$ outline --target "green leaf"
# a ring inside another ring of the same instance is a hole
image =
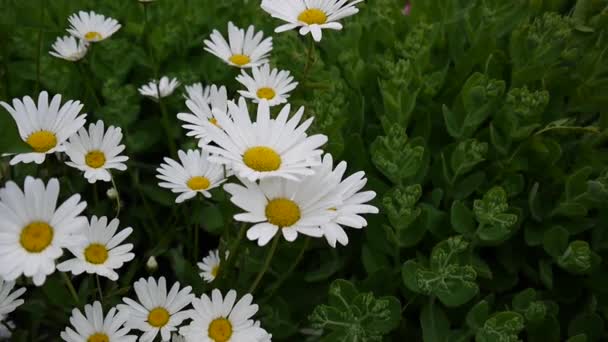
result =
[[[567,247],[568,247],[569,233],[564,227],[556,226],[546,231],[544,235],[543,242],[543,247],[548,254],[554,257],[557,257],[563,254]]]
[[[453,229],[457,232],[469,237],[473,236],[475,233],[476,225],[474,216],[470,209],[465,206],[463,202],[457,201],[453,201],[450,213],[450,218]]]
[[[569,272],[576,274],[585,274],[590,272],[594,264],[599,263],[599,256],[592,252],[588,243],[584,241],[577,240],[572,242],[561,256],[557,260],[558,265]]]
[[[490,307],[488,301],[482,300],[470,309],[466,316],[466,323],[473,331],[477,331],[478,329],[482,328],[489,316],[490,311]]]
[[[372,160],[377,168],[389,179],[396,184],[400,184],[406,179],[415,175],[422,165],[422,159],[424,151],[424,147],[420,146],[415,146],[409,142],[405,130],[395,123],[390,128],[388,135],[378,137],[372,144],[371,148]]]
[[[478,164],[485,160],[488,148],[488,144],[484,142],[480,142],[474,139],[469,139],[461,142],[457,145],[451,156],[451,167],[455,178],[465,174],[474,168]]]
[[[420,315],[420,323],[422,327],[423,339],[424,342],[447,342],[450,331],[450,323],[446,315],[443,311],[440,306],[431,301],[422,308]]]
[[[16,153],[31,152],[32,150],[21,138],[16,124],[12,117],[3,109],[0,109],[0,155],[6,153]]]
[[[498,341],[503,342],[515,342],[520,341],[518,338],[519,333],[524,329],[524,318],[518,313],[510,311],[503,311],[495,314],[486,321],[481,329],[478,330],[475,338],[476,342],[494,342]]]
[[[516,214],[507,213],[508,207],[506,193],[502,187],[494,187],[485,194],[481,200],[474,200],[473,210],[480,225],[477,231],[479,238],[485,241],[495,242],[507,238],[511,233],[511,229],[516,223],[518,218]]]
[[[604,321],[601,316],[595,313],[581,313],[574,318],[570,323],[568,327],[568,335],[573,336],[581,334],[584,334],[586,338],[592,341],[596,341],[601,340],[605,332],[605,326]]]

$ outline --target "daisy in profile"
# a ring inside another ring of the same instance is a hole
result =
[[[359,10],[354,6],[364,0],[263,0],[261,4],[261,8],[273,17],[288,22],[274,29],[277,33],[299,28],[299,34],[304,35],[310,33],[316,42],[322,40],[322,29],[342,30],[343,25],[337,21],[346,17],[356,14]]]
[[[15,285],[15,281],[5,281],[0,277],[0,322],[4,321],[4,318],[18,307],[24,303],[24,300],[18,298],[26,292],[26,288],[20,288],[16,290],[11,293]]]
[[[88,50],[88,46],[86,41],[78,39],[72,36],[66,36],[62,37],[58,37],[52,46],[53,51],[49,52],[52,56],[66,60],[71,61],[77,61],[83,58],[86,54]]]
[[[77,134],[73,135],[65,145],[65,152],[71,160],[65,163],[84,172],[84,176],[90,183],[94,183],[99,180],[107,182],[111,181],[111,175],[110,170],[126,171],[127,167],[125,163],[130,158],[119,154],[125,149],[124,145],[120,144],[123,136],[121,129],[110,125],[106,131],[104,131],[104,122],[100,120],[95,123],[90,124],[88,131],[84,128],[80,129]]]
[[[210,251],[209,255],[203,258],[202,262],[197,263],[197,265],[202,272],[199,275],[208,283],[213,282],[219,273],[221,262],[218,249]],[[228,257],[228,251],[226,251],[224,260]]]
[[[0,246],[0,277],[8,281],[14,280],[20,276],[32,277],[35,285],[40,286],[45,282],[46,277],[55,271],[55,260],[63,254],[62,248],[78,245],[83,238],[82,233],[87,225],[87,219],[80,215],[86,206],[86,202],[80,202],[80,195],[74,195],[57,207],[57,203],[59,192],[59,181],[53,177],[46,186],[41,180],[29,176],[25,178],[24,192],[12,181],[7,182],[5,188],[0,189]]]
[[[134,259],[134,254],[130,252],[133,248],[132,244],[120,244],[134,231],[130,226],[117,233],[119,222],[116,218],[109,222],[106,216],[99,218],[92,216],[90,223],[84,233],[85,239],[79,246],[69,247],[70,252],[76,257],[60,263],[57,267],[58,270],[64,272],[72,272],[75,276],[85,272],[91,274],[97,274],[108,278],[114,281],[118,280],[118,274],[114,271],[123,266],[123,264]]]
[[[96,13],[92,11],[89,12],[81,11],[80,12],[73,14],[69,17],[70,28],[67,30],[70,34],[87,42],[98,42],[106,39],[110,37],[122,27],[117,20]]]
[[[311,167],[320,164],[320,156],[323,152],[319,149],[327,140],[327,136],[319,134],[307,136],[306,131],[312,122],[313,117],[300,124],[304,110],[303,106],[289,119],[290,104],[285,105],[275,119],[271,119],[268,103],[264,100],[258,105],[256,122],[251,122],[245,99],[240,97],[239,104],[228,103],[229,114],[214,110],[214,114],[218,121],[216,126],[210,123],[204,123],[208,131],[209,137],[217,146],[210,145],[206,148],[212,155],[209,160],[228,166],[240,177],[253,181],[270,177],[280,177],[288,179],[297,180],[302,177],[314,173]]]
[[[206,199],[211,197],[210,190],[222,184],[225,180],[223,166],[209,162],[209,153],[201,150],[189,150],[185,152],[181,150],[178,152],[179,162],[169,158],[164,158],[164,163],[157,170],[157,176],[162,182],[158,183],[160,187],[171,189],[172,192],[181,194],[176,199],[176,203],[181,203],[186,200],[193,198],[200,192]]]
[[[84,310],[84,315],[79,309],[73,309],[70,319],[70,323],[72,327],[66,327],[65,331],[61,332],[60,336],[63,341],[70,342],[135,342],[138,336],[128,334],[131,329],[122,327],[127,317],[123,314],[117,312],[116,308],[111,308],[104,318],[101,302],[97,301],[92,304],[85,305]]]
[[[321,226],[324,236],[329,244],[334,248],[337,242],[343,245],[347,245],[349,240],[347,235],[342,226],[359,229],[367,226],[367,221],[360,215],[371,213],[375,214],[379,212],[377,208],[366,203],[375,198],[376,194],[374,191],[360,191],[366,185],[367,181],[364,171],[359,171],[342,180],[347,166],[346,162],[342,161],[332,171],[333,165],[333,160],[331,154],[326,154],[323,159],[323,163],[315,169],[315,176],[334,180],[330,193],[338,196],[340,200],[340,204],[326,209],[335,213],[336,215],[331,221]]]
[[[226,88],[223,86],[219,88],[215,85],[208,86],[203,88],[199,82],[190,86],[186,86],[186,105],[191,112],[178,113],[177,118],[187,123],[181,126],[188,131],[187,136],[192,136],[199,140],[199,147],[205,147],[209,142],[207,135],[207,130],[203,123],[208,122],[214,124],[218,123],[211,110],[215,109],[225,113],[227,110],[227,105],[228,101]]]
[[[329,177],[322,178],[315,175],[299,181],[277,178],[262,179],[258,183],[242,180],[244,185],[231,183],[224,186],[224,190],[231,195],[231,202],[246,212],[233,216],[237,221],[254,223],[247,231],[247,238],[253,241],[257,240],[258,246],[265,246],[278,232],[290,243],[300,234],[316,237],[321,237],[323,233],[320,226],[327,224],[335,217],[336,213],[326,209],[334,207],[340,203],[338,197],[330,192],[334,180]]]
[[[230,290],[223,299],[219,289],[214,289],[210,297],[204,294],[199,298],[194,299],[192,303],[194,309],[192,315],[193,321],[187,326],[181,327],[179,333],[184,336],[187,342],[262,342],[268,335],[266,331],[260,327],[255,325],[252,318],[258,310],[258,305],[252,303],[253,298],[251,294],[247,294],[237,301],[237,294],[235,290]]]
[[[290,92],[294,90],[299,83],[293,82],[293,78],[289,71],[283,70],[280,71],[275,68],[271,70],[269,65],[265,64],[260,67],[252,67],[252,77],[243,69],[241,75],[237,76],[236,80],[246,87],[248,90],[239,90],[239,93],[244,97],[252,99],[256,103],[263,101],[267,101],[269,106],[273,106],[287,102]]]
[[[180,82],[175,78],[170,79],[169,77],[164,76],[159,80],[161,81],[153,80],[146,84],[142,85],[138,90],[141,95],[157,100],[171,95],[180,84]]]
[[[272,37],[268,37],[264,39],[264,35],[262,31],[256,33],[253,25],[249,26],[247,30],[236,27],[232,22],[228,22],[228,35],[229,41],[227,42],[219,31],[215,30],[211,33],[210,40],[204,40],[205,50],[223,60],[228,64],[236,67],[247,68],[260,65],[268,62],[268,56],[272,49]]]
[[[33,152],[21,153],[11,159],[10,164],[14,165],[21,162],[28,163],[34,162],[40,164],[44,161],[47,154],[64,151],[63,143],[86,123],[86,114],[79,114],[83,106],[79,101],[70,100],[61,106],[61,95],[55,95],[50,102],[46,91],[42,91],[39,96],[37,106],[31,97],[25,96],[22,100],[15,98],[11,106],[5,102],[0,103],[10,114],[15,121],[22,139],[32,148]]]
[[[139,303],[129,298],[123,298],[124,304],[118,305],[119,311],[129,316],[124,326],[144,332],[138,341],[149,342],[153,341],[160,331],[162,341],[169,341],[171,338],[171,334],[182,322],[190,317],[190,310],[183,310],[186,306],[190,305],[195,296],[191,293],[191,287],[188,286],[180,290],[180,284],[176,281],[167,294],[166,281],[162,276],[158,281],[151,277],[147,280],[143,278],[134,283],[134,287]]]

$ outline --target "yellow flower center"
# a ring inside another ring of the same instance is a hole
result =
[[[55,147],[57,144],[57,139],[54,133],[46,130],[41,130],[31,134],[27,137],[26,141],[35,152],[44,153]]]
[[[225,318],[221,317],[213,320],[210,324],[208,330],[208,334],[209,338],[210,338],[216,342],[225,342],[229,340],[232,335],[232,326],[229,320]]]
[[[105,163],[106,161],[105,154],[101,151],[97,150],[93,150],[93,151],[88,152],[85,157],[85,162],[89,167],[94,168],[98,168],[102,167]]]
[[[100,40],[102,39],[102,35],[98,32],[94,31],[90,31],[85,34],[84,37],[87,41],[95,41]]]
[[[214,117],[210,118],[207,120],[212,124],[218,127],[219,127],[218,122],[218,120]]]
[[[164,308],[160,307],[157,307],[149,312],[148,318],[148,322],[151,326],[159,328],[165,326],[168,322],[170,318],[169,312]]]
[[[234,54],[236,55],[232,55],[229,59],[232,63],[238,65],[238,66],[242,66],[247,64],[250,63],[251,60],[249,56],[240,54]]]
[[[321,10],[316,8],[310,8],[300,13],[298,17],[298,20],[305,23],[309,25],[316,24],[322,24],[326,23],[327,19],[326,13]]]
[[[200,176],[197,176],[190,178],[187,183],[187,185],[192,191],[204,190],[210,187],[210,181],[205,177]]]
[[[211,271],[211,275],[214,277],[217,277],[219,270],[219,265],[217,265],[213,267]]]
[[[50,225],[45,222],[35,221],[26,226],[21,232],[20,237],[20,243],[25,250],[31,253],[39,253],[45,250],[51,243],[53,239],[54,234],[53,229]]]
[[[281,165],[281,158],[279,154],[272,149],[268,147],[261,146],[257,146],[248,149],[243,156],[243,161],[247,166],[256,171],[261,172],[274,171],[278,169]]]
[[[104,333],[94,333],[92,336],[91,334],[87,340],[87,342],[108,342],[110,341],[108,336]]]
[[[267,87],[263,87],[257,90],[257,97],[261,99],[265,99],[269,100],[273,99],[276,95],[275,91],[271,88]]]
[[[84,254],[86,261],[93,264],[103,264],[108,258],[108,251],[105,245],[100,244],[96,243],[91,244],[85,249]]]
[[[265,214],[269,223],[273,224],[280,227],[280,228],[292,226],[294,224],[300,219],[301,215],[300,209],[298,205],[293,201],[285,198],[278,198],[269,201],[265,209]]]

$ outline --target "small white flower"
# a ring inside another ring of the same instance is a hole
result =
[[[207,130],[203,123],[210,122],[217,125],[217,121],[211,111],[215,109],[225,113],[227,110],[227,105],[228,101],[226,88],[222,86],[218,88],[216,85],[207,86],[203,88],[202,84],[198,83],[186,87],[186,104],[192,113],[178,113],[177,118],[186,122],[182,127],[188,130],[187,136],[193,136],[199,140],[199,147],[205,147],[209,142],[207,135]]]
[[[129,158],[120,154],[126,147],[120,144],[123,136],[121,129],[110,125],[104,133],[104,123],[100,120],[95,123],[90,124],[88,131],[84,128],[79,129],[78,134],[73,135],[65,145],[65,153],[69,156],[70,160],[65,163],[84,172],[84,176],[90,183],[94,183],[98,180],[109,182],[111,178],[110,170],[126,171],[127,167],[125,163]]]
[[[83,58],[86,54],[88,50],[87,42],[76,38],[72,36],[65,36],[63,37],[58,37],[52,47],[54,51],[48,52],[53,56],[70,61],[77,61]]]
[[[253,25],[249,26],[245,33],[245,30],[237,27],[230,21],[228,24],[228,34],[229,42],[227,42],[219,31],[215,30],[211,33],[210,40],[204,40],[205,50],[223,60],[230,65],[242,68],[247,68],[263,64],[268,62],[268,56],[272,49],[272,36],[265,39],[262,30],[256,33]]]
[[[248,89],[237,91],[244,97],[252,99],[256,103],[263,101],[267,101],[270,107],[287,102],[289,97],[289,93],[297,87],[298,83],[293,81],[293,77],[291,76],[289,71],[283,70],[280,71],[274,67],[271,72],[269,64],[265,64],[260,67],[252,67],[252,77],[244,69],[241,74],[235,79]]]
[[[59,258],[63,252],[62,248],[78,245],[83,239],[82,235],[87,223],[87,219],[79,214],[86,208],[86,202],[80,202],[80,195],[74,195],[64,202],[57,209],[57,203],[59,192],[59,181],[54,178],[49,181],[47,187],[40,178],[26,177],[23,191],[12,181],[7,182],[5,188],[0,189],[0,277],[11,282],[23,274],[27,277],[32,277],[35,285],[40,286],[45,282],[46,277],[55,271],[55,260]]]
[[[209,255],[203,258],[202,262],[197,263],[197,265],[201,271],[200,275],[207,283],[211,283],[217,276],[220,270],[220,266],[221,262],[218,249],[210,251]],[[225,254],[224,261],[228,256],[229,254],[227,250]]]
[[[62,339],[67,342],[135,342],[138,337],[134,335],[128,335],[130,329],[122,326],[127,317],[121,313],[117,313],[116,308],[111,308],[104,318],[101,302],[97,301],[92,304],[85,305],[84,310],[84,315],[77,309],[73,309],[70,319],[70,323],[73,328],[67,327],[60,335]]]
[[[155,272],[158,268],[158,263],[155,257],[154,256],[150,256],[152,257],[149,257],[146,263],[146,267],[149,272]]]
[[[99,218],[93,215],[84,234],[86,240],[77,246],[67,248],[76,257],[60,263],[57,267],[58,270],[64,272],[72,272],[75,276],[85,272],[89,274],[97,274],[108,278],[114,281],[118,280],[118,275],[115,271],[134,258],[134,254],[130,253],[133,248],[133,244],[127,244],[119,245],[134,231],[130,226],[117,233],[119,222],[116,218],[109,222],[106,216]]]
[[[326,29],[341,30],[343,26],[337,20],[356,14],[359,10],[354,6],[364,0],[263,0],[261,4],[261,8],[275,18],[280,19],[288,23],[275,28],[275,32],[279,33],[300,27],[299,32],[302,36],[311,33],[315,41],[319,42],[322,38],[322,29]]]
[[[10,114],[16,122],[21,138],[34,150],[31,152],[18,154],[10,160],[10,164],[14,165],[21,162],[26,163],[34,162],[40,164],[44,161],[47,154],[64,151],[63,143],[86,123],[86,114],[78,115],[83,106],[79,101],[68,100],[61,108],[61,95],[55,95],[49,103],[47,91],[42,91],[38,98],[37,106],[31,97],[25,96],[22,100],[14,98],[12,108],[8,103],[0,102],[0,103]]]
[[[152,342],[160,331],[162,341],[169,341],[172,334],[182,322],[190,317],[190,310],[182,310],[191,303],[195,296],[191,293],[191,287],[188,286],[180,290],[180,285],[177,281],[167,294],[166,281],[162,276],[157,283],[155,279],[151,277],[147,280],[143,278],[134,283],[134,287],[139,303],[129,298],[123,298],[123,302],[128,305],[121,304],[117,306],[120,312],[128,314],[128,319],[125,326],[145,332],[138,341],[147,342]]]
[[[179,331],[185,338],[187,342],[261,342],[266,341],[268,334],[265,330],[254,324],[252,318],[258,310],[258,305],[252,303],[253,298],[251,294],[246,294],[237,302],[237,294],[235,290],[230,290],[223,299],[219,289],[214,289],[211,294],[211,298],[204,294],[199,298],[193,300],[192,304],[194,308],[192,315],[193,321],[187,326],[181,327]]]
[[[26,292],[26,288],[22,287],[17,289],[11,293],[15,285],[15,281],[6,281],[0,278],[0,322],[4,321],[5,317],[16,309],[16,308],[24,303],[24,300],[18,298]]]
[[[106,191],[107,198],[114,200],[118,197],[118,193],[115,188],[111,188]]]
[[[96,13],[92,11],[89,12],[81,11],[80,12],[73,14],[69,17],[70,27],[67,31],[72,35],[88,42],[98,42],[107,39],[120,29],[121,27],[117,20]]]
[[[180,203],[188,199],[195,197],[197,193],[201,193],[204,197],[211,198],[210,190],[222,184],[225,180],[223,166],[209,162],[209,153],[199,150],[189,150],[186,152],[178,150],[179,163],[171,158],[164,158],[164,163],[157,170],[157,178],[163,181],[158,184],[161,187],[169,189],[174,193],[181,193],[176,199],[176,203]]]
[[[336,195],[330,192],[334,180],[328,177],[314,177],[317,175],[298,181],[276,178],[263,179],[256,183],[242,180],[244,185],[234,184],[226,184],[223,189],[231,195],[231,202],[246,212],[233,216],[236,221],[255,223],[252,227],[247,230],[247,238],[253,241],[257,240],[259,246],[266,245],[279,231],[286,240],[291,242],[295,240],[299,233],[315,237],[321,237],[323,233],[319,226],[329,223],[337,214],[327,209],[334,207],[340,203]]]
[[[159,83],[157,80],[153,80],[146,84],[142,85],[138,90],[141,95],[149,97],[156,100],[166,97],[171,95],[180,84],[180,82],[175,78],[170,79],[166,76],[162,76]]]
[[[245,100],[241,98],[238,105],[230,102],[228,106],[230,115],[214,110],[214,114],[218,121],[218,126],[205,122],[210,138],[218,146],[210,145],[205,148],[211,153],[210,161],[226,165],[240,177],[253,181],[270,177],[279,177],[295,180],[315,172],[310,168],[319,164],[322,151],[318,148],[327,142],[327,136],[320,134],[307,136],[306,131],[312,122],[313,117],[300,124],[304,110],[303,106],[288,120],[291,106],[287,104],[281,110],[276,119],[271,119],[269,105],[264,101],[259,103],[255,123],[251,121]]]

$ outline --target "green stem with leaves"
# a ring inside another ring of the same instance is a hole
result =
[[[247,228],[245,223],[243,223],[240,228],[236,239],[233,243],[228,249],[228,256],[224,262],[223,260],[223,264],[220,269],[219,280],[223,281],[226,279],[228,272],[232,267],[237,257],[239,250],[240,245],[244,237]],[[220,260],[222,260],[225,254],[223,255],[220,254]]]
[[[255,291],[261,280],[267,271],[271,263],[273,257],[275,253],[280,239],[282,234],[279,230],[275,235],[270,249],[267,254],[266,258],[262,267],[256,278],[247,292],[252,294]]]
[[[275,293],[296,269],[303,257],[310,244],[311,239],[310,237],[306,237],[302,246],[297,256],[294,261],[286,272],[282,273],[280,277],[268,290],[268,298],[271,298]]]
[[[79,304],[79,298],[77,293],[67,273],[63,272],[61,272],[62,276],[67,287],[75,302],[75,303]]]
[[[307,57],[306,62],[304,68],[302,79],[302,83],[303,83],[307,80],[310,69],[314,63],[314,52],[315,44],[314,40],[310,34],[310,42],[309,47],[307,53]]]

